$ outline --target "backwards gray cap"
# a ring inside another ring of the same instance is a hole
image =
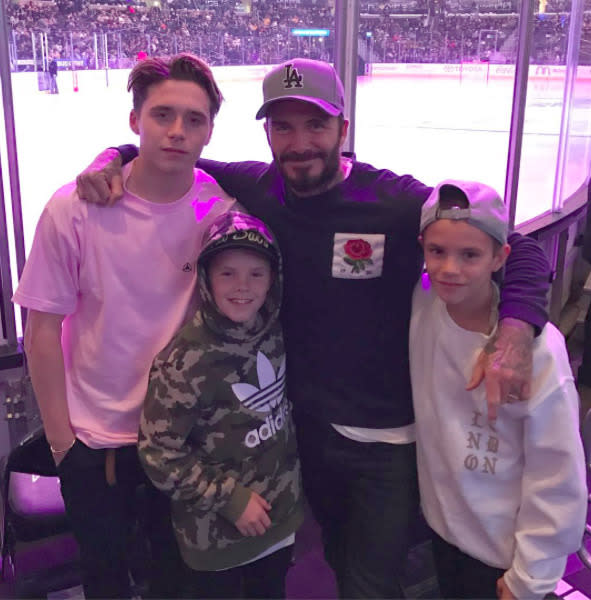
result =
[[[421,234],[430,225],[438,219],[464,220],[493,237],[502,244],[507,243],[508,227],[508,215],[507,210],[499,194],[492,188],[483,183],[451,180],[445,180],[436,186],[422,207],[420,229]],[[469,205],[466,209],[454,207],[447,209],[440,208],[440,201],[450,192],[457,192],[457,189],[464,193]]]
[[[275,67],[265,75],[263,83],[263,103],[256,115],[256,120],[266,117],[269,106],[276,101],[286,99],[300,100],[314,104],[332,116],[338,116],[344,112],[344,89],[341,81],[332,65],[327,62],[296,58]]]

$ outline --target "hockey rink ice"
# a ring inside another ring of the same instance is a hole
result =
[[[481,180],[504,192],[513,82],[510,78],[487,80],[483,75],[459,77],[403,76],[381,72],[378,65],[373,76],[359,78],[356,105],[355,149],[358,160],[402,174],[410,173],[431,186],[445,178]],[[37,91],[36,73],[14,73],[12,79],[25,238],[25,246],[29,249],[40,212],[54,190],[75,177],[102,148],[137,141],[127,124],[132,99],[126,91],[127,70],[77,71],[78,91],[74,91],[74,75],[68,71],[60,71],[58,77],[59,95]],[[520,175],[517,223],[527,220],[551,207],[563,98],[563,80],[541,79],[529,83],[522,164]],[[225,99],[216,121],[212,140],[205,150],[204,157],[227,161],[238,160],[271,160],[262,124],[253,118],[260,104],[262,78],[269,67],[220,67],[213,69]],[[564,196],[569,195],[583,183],[589,164],[589,138],[591,134],[591,80],[576,83],[568,149],[567,175]],[[6,152],[3,148],[2,162],[7,208],[10,203]]]

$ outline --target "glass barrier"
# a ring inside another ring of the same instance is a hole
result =
[[[90,5],[74,0],[60,3],[33,2],[9,3],[10,43],[26,242],[29,247],[40,211],[54,189],[75,176],[103,147],[136,141],[127,124],[130,100],[125,90],[128,71],[141,56],[191,51],[210,62],[226,99],[205,156],[224,160],[271,159],[262,127],[253,117],[260,101],[261,82],[268,66],[297,56],[333,61],[334,21],[332,2],[251,2],[249,13],[240,2],[174,0],[149,8],[141,1]],[[402,0],[394,2],[362,2],[358,40],[359,68],[356,120],[356,152],[359,160],[400,173],[411,173],[430,185],[447,177],[481,180],[504,192],[518,33],[519,0]],[[570,18],[570,0],[537,0],[530,68],[517,213],[518,223],[551,209],[565,79],[565,60]],[[570,116],[563,198],[576,189],[588,174],[590,136],[591,0],[585,0],[584,27]],[[51,95],[48,68],[52,59],[58,63],[57,94]]]
[[[562,185],[561,202],[565,200],[585,182],[589,176],[591,160],[591,12],[584,12],[578,56],[578,62],[573,90],[566,151],[566,165]]]
[[[392,14],[378,19],[371,15],[361,15],[362,34],[371,34],[375,63],[370,70],[370,77],[359,79],[356,120],[356,140],[359,157],[381,167],[389,167],[400,173],[410,173],[432,185],[445,178],[472,179],[484,181],[502,192],[504,187],[509,133],[518,19],[507,2],[475,3],[450,0],[444,4],[433,0],[423,5],[421,14]]]
[[[556,2],[541,2],[535,15],[532,48],[529,71],[518,193],[516,224],[529,220],[540,214],[552,209],[565,85],[566,79],[566,55],[569,25],[570,0],[560,0]],[[545,12],[538,12],[545,7]],[[564,11],[558,12],[559,7]]]

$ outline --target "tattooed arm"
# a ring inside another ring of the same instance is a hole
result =
[[[489,419],[495,420],[498,406],[503,403],[529,399],[532,371],[532,343],[535,335],[539,334],[547,321],[546,300],[550,278],[550,267],[543,251],[536,241],[516,233],[511,233],[508,240],[511,246],[511,253],[507,261],[499,308],[499,326],[496,334],[491,340],[477,362],[467,389],[475,389],[485,378],[489,415]]]

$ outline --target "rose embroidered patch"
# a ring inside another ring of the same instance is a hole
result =
[[[385,235],[379,234],[336,233],[334,237],[332,275],[338,278],[361,279],[376,278],[382,275]]]
[[[358,273],[366,269],[366,266],[374,264],[371,258],[373,252],[371,246],[368,242],[362,239],[356,239],[354,240],[348,240],[344,246],[344,250],[346,255],[343,260],[348,264],[352,266],[352,273]]]

